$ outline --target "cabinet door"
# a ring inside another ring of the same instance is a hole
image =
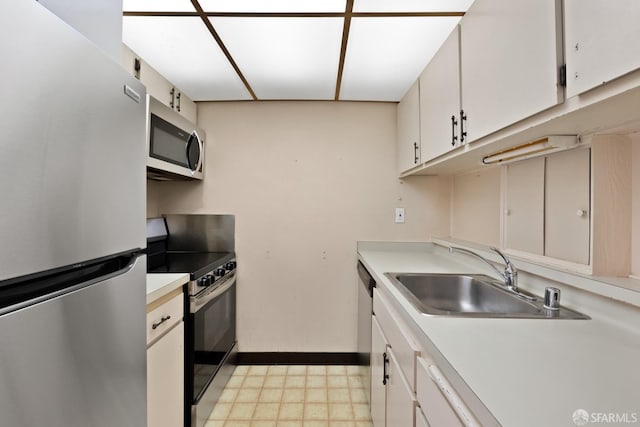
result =
[[[375,316],[372,316],[371,364],[371,396],[370,405],[373,427],[385,427],[386,423],[386,387],[383,383],[383,377],[386,370],[384,355],[387,350],[386,339],[377,321]]]
[[[445,153],[460,143],[458,125],[460,106],[459,27],[456,27],[426,68],[420,78],[420,118],[421,140],[421,160],[425,162]]]
[[[504,216],[505,232],[505,248],[522,251],[534,254],[543,255],[544,249],[544,208],[545,158],[537,158],[506,165],[506,199]]]
[[[420,164],[420,126],[419,103],[419,83],[417,80],[403,98],[397,107],[397,162],[400,173],[413,167]]]
[[[464,126],[468,141],[473,141],[557,104],[561,101],[562,92],[557,84],[558,69],[561,61],[561,46],[557,18],[560,12],[560,0],[476,0],[461,21],[461,74],[462,106],[467,118]]]
[[[583,264],[589,264],[590,236],[590,150],[583,149],[567,151],[547,157],[546,174],[545,205],[545,255],[555,258]]]
[[[387,352],[388,363],[387,372],[389,376],[387,384],[387,427],[413,427],[415,424],[414,418],[415,412],[415,401],[414,394],[404,378],[399,363],[390,347]]]
[[[184,419],[184,323],[180,322],[177,326],[147,349],[147,399],[148,427],[182,427]]]
[[[640,26],[637,21],[640,16],[640,3],[636,0],[565,0],[564,11],[565,28],[567,77],[567,97],[577,95],[640,67]]]

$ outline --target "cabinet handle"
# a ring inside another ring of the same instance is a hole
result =
[[[460,110],[460,143],[464,143],[467,133],[464,129],[464,123],[467,119],[467,117],[464,112],[464,110]]]
[[[176,96],[177,103],[176,105],[176,109],[179,113],[181,110],[181,92],[178,92]]]
[[[457,139],[458,141],[458,136],[455,135],[455,127],[456,127],[458,123],[455,119],[455,115],[452,115],[451,118],[452,137],[451,144],[453,146],[455,146]]]
[[[414,164],[418,164],[419,159],[418,154],[418,146],[417,142],[415,142],[413,143],[414,147]]]
[[[383,355],[383,377],[382,384],[385,385],[387,384],[387,380],[389,379],[389,376],[387,372],[387,365],[389,362],[389,360],[386,352],[384,352]]]
[[[170,92],[171,100],[170,98],[170,103],[169,103],[171,108],[173,109],[175,104],[175,88],[172,88]]]
[[[163,323],[172,318],[171,317],[170,315],[166,315],[168,316],[163,316],[159,322],[155,323],[152,324],[152,329],[154,330],[158,327]]]

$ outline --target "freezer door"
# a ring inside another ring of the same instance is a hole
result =
[[[0,426],[25,427],[41,426],[56,427],[138,427],[146,425],[146,360],[145,309],[146,299],[145,284],[146,260],[143,255],[127,273],[105,280],[71,293],[1,316],[0,321],[0,420]]]
[[[0,191],[2,202],[0,216],[0,281],[133,249],[145,247],[146,168],[145,164],[146,92],[144,86],[112,61],[89,41],[35,1],[9,0],[3,3],[0,19],[0,51],[6,59],[2,64],[3,98],[6,102],[0,104]],[[125,85],[129,86],[129,95],[125,94]]]

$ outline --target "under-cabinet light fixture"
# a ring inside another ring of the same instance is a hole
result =
[[[578,145],[578,139],[576,135],[555,135],[546,137],[518,146],[514,147],[483,157],[482,161],[484,165],[503,164],[541,156],[573,148]]]

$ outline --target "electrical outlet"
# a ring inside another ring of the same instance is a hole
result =
[[[399,207],[395,209],[395,223],[404,223],[405,221],[405,209],[400,207]]]

